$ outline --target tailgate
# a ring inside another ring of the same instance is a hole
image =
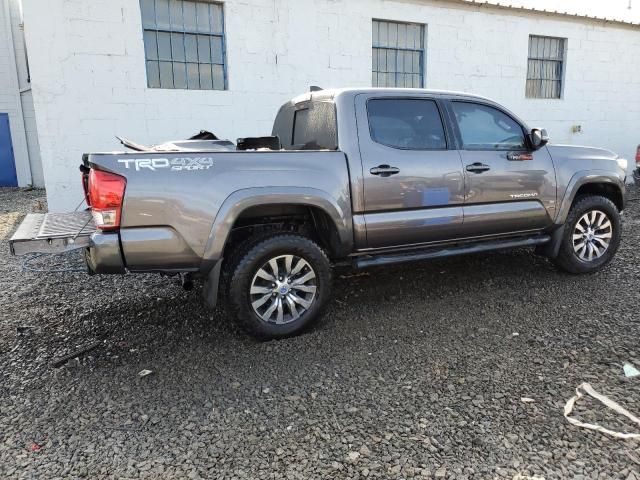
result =
[[[82,212],[62,213],[32,214],[27,215],[9,241],[10,248],[13,255],[21,255],[29,253],[61,253],[80,248],[88,247],[90,243],[90,235],[96,231],[91,212],[87,211]]]

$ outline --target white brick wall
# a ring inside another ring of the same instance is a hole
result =
[[[123,135],[145,144],[188,136],[203,128],[230,139],[240,136],[268,134],[278,105],[312,85],[327,87],[371,86],[371,19],[375,18],[426,23],[426,87],[461,90],[487,95],[505,104],[530,123],[547,128],[554,142],[602,145],[631,158],[640,138],[640,32],[635,28],[613,24],[430,0],[226,0],[225,13],[229,91],[199,91],[147,89],[139,0],[49,0],[46,15],[35,0],[26,0],[24,7],[36,116],[50,206],[54,210],[73,208],[81,198],[77,169],[82,152],[117,149],[113,134]],[[568,37],[564,98],[560,100],[525,99],[528,34]],[[582,125],[583,134],[571,134],[571,125]]]

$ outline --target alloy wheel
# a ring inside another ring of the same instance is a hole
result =
[[[316,275],[313,268],[304,258],[294,255],[281,255],[272,258],[262,265],[254,276],[250,286],[250,297],[253,310],[264,322],[278,324],[286,324],[296,320],[311,307],[316,297],[317,288]]]
[[[575,226],[572,238],[574,251],[580,260],[585,261],[592,261],[603,256],[609,247],[612,238],[613,230],[612,223],[606,214],[599,210],[591,210],[580,217]]]

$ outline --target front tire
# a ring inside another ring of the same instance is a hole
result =
[[[605,197],[594,195],[587,195],[577,199],[571,209],[566,220],[564,233],[558,256],[555,260],[556,265],[563,270],[573,274],[582,274],[596,272],[608,264],[613,258],[619,246],[621,235],[621,225],[620,214],[614,203]]]
[[[304,236],[292,234],[278,234],[248,245],[245,251],[240,253],[234,263],[230,265],[230,278],[228,294],[229,307],[235,321],[242,330],[261,340],[282,338],[294,335],[299,333],[321,318],[328,303],[331,293],[332,272],[327,256],[317,244]]]

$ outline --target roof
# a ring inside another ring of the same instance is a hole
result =
[[[606,1],[570,0],[559,1],[555,0],[447,0],[471,5],[514,10],[525,12],[569,17],[628,25],[640,26],[640,0],[610,0]],[[637,1],[637,5],[632,4]]]
[[[392,93],[395,95],[415,95],[416,93],[431,94],[429,95],[452,97],[475,99],[487,101],[494,103],[496,102],[489,98],[465,92],[445,90],[414,88],[368,87],[339,88],[322,90],[307,93],[299,96],[293,99],[293,103],[298,103],[302,101],[308,101],[312,97],[317,100],[325,99],[330,100],[342,95],[347,94],[356,95],[362,93]]]

